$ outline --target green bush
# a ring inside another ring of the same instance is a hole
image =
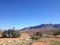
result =
[[[15,37],[17,37],[15,38],[20,37],[20,32],[16,31],[14,31],[13,34],[13,38]]]
[[[60,31],[57,31],[53,32],[53,34],[54,36],[59,35],[60,35]]]
[[[31,37],[33,40],[37,40],[41,38],[42,37],[42,33],[40,32],[36,32],[36,33],[31,36]]]
[[[15,38],[20,37],[20,32],[17,31],[12,29],[13,30],[10,29],[8,30],[3,32],[2,37],[5,38]]]
[[[38,36],[42,36],[42,33],[40,32],[36,32],[37,37]]]

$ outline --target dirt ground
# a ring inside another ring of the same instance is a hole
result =
[[[11,40],[19,40],[20,39],[21,40],[30,38],[30,35],[29,35],[25,33],[20,36],[22,37],[16,38],[0,38],[0,43],[4,43]],[[50,45],[48,43],[44,42],[35,42],[31,45]],[[45,38],[46,42],[47,41],[51,40],[58,41],[60,42],[60,38]]]
[[[41,42],[35,42],[31,45],[47,45],[45,43]]]
[[[45,41],[48,41],[46,42],[42,41],[44,42],[35,42],[31,45],[50,45],[50,42],[48,42],[52,40],[55,41],[59,41],[60,43],[60,38],[45,38]]]
[[[31,36],[25,33],[24,33],[20,36],[22,37],[16,38],[0,38],[0,43],[4,43],[11,40],[20,40],[18,39],[22,40],[30,37]]]
[[[46,40],[48,40],[59,41],[60,43],[60,38],[46,38]]]

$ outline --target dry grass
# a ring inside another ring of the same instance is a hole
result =
[[[36,42],[36,41],[32,44],[34,45],[38,45],[36,44],[41,45],[60,45],[60,38],[41,38],[41,39]]]
[[[44,37],[39,40],[36,41],[36,40],[31,40],[31,39],[29,39],[30,38],[30,35],[26,34],[26,33],[23,33],[20,38],[0,38],[0,44],[7,44],[7,45],[28,45],[29,43],[32,42],[32,45],[60,45],[60,38],[45,38]],[[29,39],[29,40],[28,39]]]

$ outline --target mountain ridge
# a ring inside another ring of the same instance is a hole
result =
[[[30,27],[27,27],[20,30],[27,30],[38,29],[43,29],[48,30],[46,29],[50,30],[49,29],[53,30],[57,29],[58,31],[60,28],[60,24],[43,24],[39,25]]]

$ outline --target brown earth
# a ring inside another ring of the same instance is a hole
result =
[[[59,41],[60,43],[60,38],[47,38],[44,40],[48,40]]]
[[[47,45],[45,43],[41,42],[35,42],[31,45]]]
[[[21,37],[17,38],[0,38],[0,43],[4,43],[11,40],[17,40],[21,39],[22,40],[28,38],[30,38],[30,35],[26,33],[21,34]],[[50,45],[48,43],[42,42],[35,42],[31,45]],[[60,41],[60,38],[45,38],[46,41],[50,40],[59,41]]]
[[[0,38],[0,43],[4,43],[11,40],[17,40],[21,39],[22,40],[26,38],[29,38],[31,36],[25,33],[24,33],[20,35],[22,36],[18,38]]]
[[[53,40],[54,41],[59,41],[60,43],[60,38],[45,38],[45,41],[48,41],[46,42],[35,42],[31,45],[51,45],[49,44],[50,42],[49,41]]]

